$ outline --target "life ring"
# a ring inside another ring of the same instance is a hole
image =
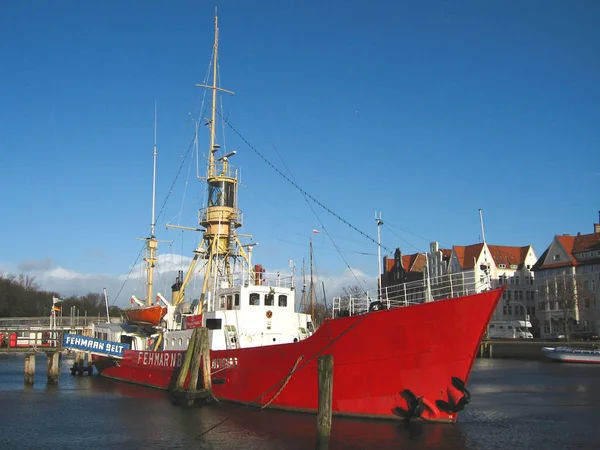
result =
[[[273,314],[271,310],[268,310],[266,313],[266,317],[269,319],[271,319]]]

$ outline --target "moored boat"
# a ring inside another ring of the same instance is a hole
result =
[[[477,293],[470,283],[456,284],[451,277],[438,282],[447,288],[448,298],[433,300],[429,297],[366,299],[362,306],[354,305],[344,314],[328,319],[315,331],[312,315],[295,311],[296,293],[293,274],[269,273],[261,265],[251,265],[252,243],[243,244],[237,231],[242,225],[242,215],[237,205],[238,171],[228,161],[236,152],[226,152],[215,140],[216,110],[213,106],[211,119],[207,121],[210,137],[206,183],[208,191],[206,207],[199,211],[199,222],[203,236],[185,276],[181,271],[172,287],[171,301],[159,293],[156,300],[167,310],[156,325],[150,326],[136,322],[94,325],[94,338],[125,344],[122,351],[108,355],[93,351],[96,368],[102,376],[166,390],[173,387],[195,326],[208,328],[211,374],[200,374],[211,377],[213,393],[217,399],[259,406],[311,412],[317,410],[317,358],[326,353],[334,357],[333,412],[340,415],[393,419],[420,419],[439,422],[454,422],[471,397],[466,387],[479,344],[504,288]],[[212,105],[217,105],[217,93],[224,90],[217,86],[218,23],[216,16],[212,85],[199,85],[212,90]],[[186,300],[185,288],[200,270],[205,274],[201,294],[196,300]],[[148,243],[148,303],[152,297],[151,284],[156,241],[152,230]]]
[[[557,347],[544,347],[542,350],[545,355],[552,360],[560,362],[577,363],[600,364],[600,349],[589,349],[575,348],[564,346]]]

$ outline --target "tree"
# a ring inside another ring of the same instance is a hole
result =
[[[550,309],[558,310],[562,311],[565,335],[569,340],[572,330],[572,326],[578,322],[579,315],[578,294],[578,283],[572,274],[565,275],[563,272],[562,276],[556,277],[548,286],[548,300],[550,304]]]

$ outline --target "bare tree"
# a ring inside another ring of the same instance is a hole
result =
[[[548,286],[548,299],[551,309],[557,309],[562,311],[563,319],[565,330],[565,335],[569,341],[572,332],[571,323],[577,323],[580,316],[581,305],[579,303],[584,300],[583,290],[583,284],[578,282],[572,274],[567,275],[563,275],[555,278]]]

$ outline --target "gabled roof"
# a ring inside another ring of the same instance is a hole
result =
[[[592,234],[574,236],[566,235],[556,235],[552,243],[545,251],[531,270],[539,270],[562,267],[576,266],[582,263],[578,261],[574,255],[586,251],[591,251],[600,250],[600,233],[590,233]],[[560,245],[568,255],[569,260],[555,262],[554,260],[546,262],[549,255],[549,251],[554,243]],[[591,263],[594,261],[586,261],[583,263]]]
[[[600,233],[591,233],[593,234],[581,235],[575,236],[572,251],[572,253],[578,253],[586,251],[591,251],[600,250]]]
[[[473,269],[475,261],[481,253],[483,247],[483,243],[466,246],[454,246],[453,249],[456,255],[458,261],[460,265],[461,269]]]
[[[517,247],[507,246],[488,245],[492,257],[496,265],[504,264],[507,268],[512,265],[523,266],[530,248],[530,246]]]
[[[423,268],[425,267],[426,263],[426,255],[419,253],[415,254],[409,255],[403,255],[402,260],[402,264],[404,268],[407,272],[423,272]]]
[[[392,268],[394,267],[395,259],[392,257],[387,257],[383,260],[385,260],[385,263],[386,267],[384,267],[384,273],[391,272]]]

